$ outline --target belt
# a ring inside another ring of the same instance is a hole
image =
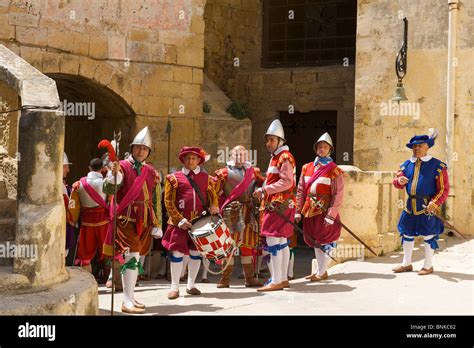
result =
[[[412,199],[429,199],[427,200],[431,199],[431,196],[417,195],[409,195],[409,198]]]

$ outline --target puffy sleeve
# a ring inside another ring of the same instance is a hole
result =
[[[296,212],[297,214],[301,214],[301,211],[303,207],[304,203],[303,199],[304,195],[305,182],[304,175],[306,171],[307,164],[304,164],[302,168],[301,173],[298,184],[297,191],[296,199],[297,203]]]
[[[331,181],[331,201],[328,210],[328,215],[335,219],[339,212],[340,207],[342,206],[344,193],[344,176],[342,170],[337,170],[339,168],[336,168],[336,172],[334,176]]]
[[[446,200],[448,196],[450,187],[449,182],[448,174],[446,164],[440,162],[440,166],[437,170],[436,183],[437,192],[435,196],[430,200],[438,206],[442,205]]]
[[[215,178],[209,175],[208,179],[207,196],[209,204],[209,206],[219,207],[218,196],[218,192],[217,194],[216,187]]]
[[[155,182],[155,187],[153,199],[153,204],[155,216],[157,220],[157,224],[156,227],[162,228],[162,192],[160,178],[156,173]]]
[[[404,172],[406,166],[406,162],[405,162],[400,165],[400,168],[392,182],[393,186],[398,189],[404,189],[406,185],[406,184],[403,185],[398,182],[398,178],[404,176],[406,176]]]
[[[178,226],[179,222],[185,217],[180,213],[175,204],[176,200],[176,192],[178,185],[176,177],[172,174],[166,176],[165,189],[164,197],[165,205],[166,209],[170,218],[171,223],[176,226]]]
[[[272,194],[282,192],[290,189],[293,185],[294,176],[293,171],[293,166],[289,160],[285,160],[281,166],[280,171],[280,179],[276,182],[270,185],[264,187],[265,194]]]
[[[223,194],[223,188],[226,181],[227,174],[225,168],[223,168],[215,171],[215,176],[214,176],[212,181],[214,186],[215,191],[219,197]]]

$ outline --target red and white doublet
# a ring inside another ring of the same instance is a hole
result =
[[[318,263],[318,275],[321,276],[326,272],[327,265],[329,257],[319,247],[315,247],[314,242],[319,243],[326,252],[337,246],[335,242],[339,239],[341,232],[341,227],[339,214],[339,210],[342,204],[344,191],[344,179],[343,172],[329,157],[324,161],[317,157],[315,161],[307,163],[303,165],[297,191],[297,216],[300,215],[303,219],[304,239],[308,246],[315,248],[315,252]],[[322,203],[323,208],[319,207],[314,199]]]
[[[295,170],[296,166],[294,157],[290,152],[288,146],[280,146],[272,155],[267,172],[266,180],[262,188],[264,195],[261,208],[263,212],[261,228],[261,234],[266,237],[266,241],[270,255],[269,267],[271,274],[271,284],[278,285],[288,281],[288,268],[290,257],[290,253],[287,239],[293,235],[293,224],[287,221],[276,212],[268,210],[268,204],[274,204],[277,208],[281,203],[286,202],[287,206],[281,213],[290,221],[293,222],[295,213],[295,199],[294,190],[296,185],[295,174]]]

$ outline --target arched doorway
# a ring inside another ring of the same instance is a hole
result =
[[[133,138],[135,112],[120,96],[108,88],[86,78],[80,76],[64,74],[47,74],[56,82],[60,100],[64,104],[63,108],[68,111],[65,122],[65,143],[64,148],[72,165],[67,179],[67,183],[72,183],[88,172],[88,165],[90,160],[95,157],[100,157],[104,151],[99,151],[97,145],[102,138],[112,140],[114,130],[120,130],[122,135],[120,146],[121,159],[128,149],[128,145]]]

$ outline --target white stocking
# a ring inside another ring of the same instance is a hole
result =
[[[403,243],[403,247],[404,253],[402,266],[404,267],[409,266],[412,262],[412,255],[415,242],[413,241],[415,240],[411,241],[404,240]],[[409,236],[405,236],[405,237],[410,238]]]
[[[282,282],[282,278],[281,274],[282,268],[282,254],[279,250],[275,254],[271,254],[269,266],[271,274],[272,281],[270,282],[273,284],[278,284]],[[266,237],[268,247],[269,246],[270,247],[279,245],[280,238],[278,237]]]
[[[201,260],[199,259],[194,259],[190,257],[189,259],[188,268],[188,272],[187,289],[190,290],[195,287],[195,281],[201,264]],[[192,250],[190,250],[190,256],[196,257],[200,257],[200,256],[199,252]]]
[[[435,250],[431,248],[430,244],[425,242],[425,258],[423,268],[428,269],[432,267],[432,261]],[[430,236],[425,236],[423,237],[425,241],[426,241],[434,237],[436,235],[428,235]]]
[[[183,266],[182,271],[180,275],[180,277],[184,277],[184,276],[186,272],[189,261],[189,255],[184,255],[183,260]]]
[[[207,258],[203,258],[202,263],[203,267],[202,276],[201,278],[203,279],[207,279],[207,278],[209,267],[210,262],[209,261]]]
[[[281,255],[282,259],[281,278],[282,281],[288,281],[288,269],[290,258],[290,251],[288,246],[286,246],[286,247],[280,250]],[[286,238],[280,238],[280,245],[288,243]]]
[[[133,308],[134,306],[133,302],[134,298],[134,289],[136,284],[138,273],[137,269],[132,270],[127,268],[122,276],[121,274],[122,279],[124,299],[124,306],[129,309]],[[137,260],[139,259],[139,252],[132,252],[125,256],[125,263],[134,258]]]
[[[170,260],[171,282],[171,290],[174,291],[179,291],[179,287],[180,277],[182,271],[183,265],[183,261],[177,262],[172,262],[170,257]],[[185,254],[176,251],[172,251],[170,252],[173,257],[183,258]]]
[[[319,248],[315,248],[315,253],[318,265],[317,274],[317,275],[322,276],[326,272],[327,266],[329,260],[329,256],[323,251]]]

